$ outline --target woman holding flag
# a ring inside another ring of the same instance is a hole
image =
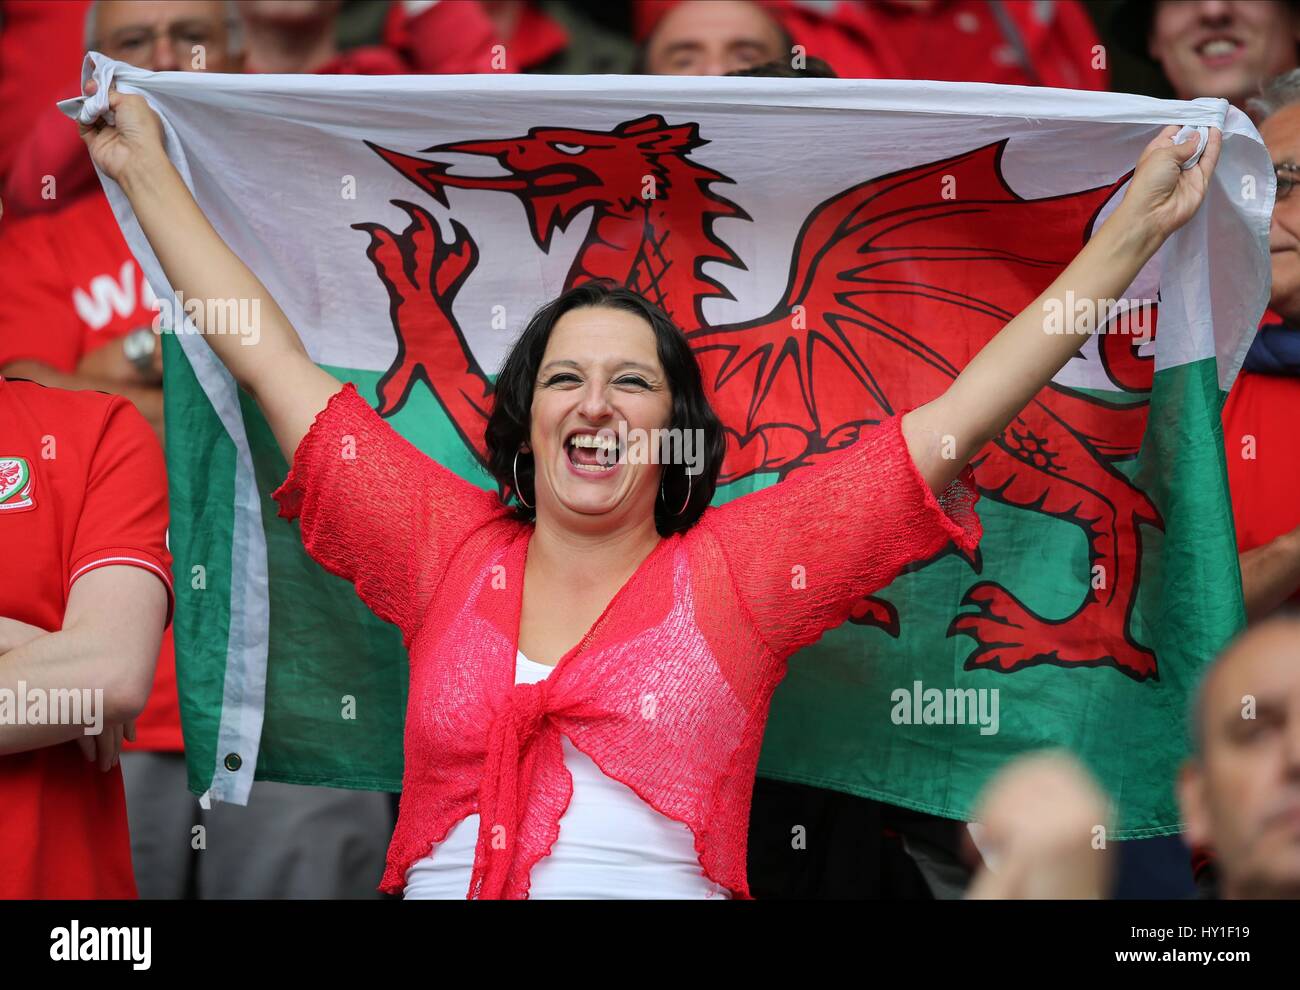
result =
[[[275,496],[287,518],[300,518],[305,548],[324,568],[349,580],[375,615],[400,627],[411,660],[403,796],[381,888],[413,897],[748,897],[746,846],[750,796],[770,699],[790,655],[846,619],[854,603],[951,541],[970,551],[981,537],[969,460],[1005,427],[1081,346],[1092,326],[1048,333],[1043,321],[1068,299],[1118,299],[1157,249],[1201,204],[1218,156],[1221,136],[1214,130],[1195,165],[1196,138],[1175,146],[1170,126],[1144,150],[1122,202],[1053,284],[979,352],[941,396],[887,419],[820,464],[761,492],[710,508],[725,446],[687,339],[660,310],[628,290],[588,284],[571,290],[538,311],[504,363],[487,429],[490,470],[517,503],[513,509],[419,453],[355,392],[317,367],[264,285],[217,236],[164,152],[160,122],[142,97],[110,93],[113,125],[102,118],[81,130],[97,166],[122,187],[173,289],[189,298],[256,299],[263,317],[255,344],[237,335],[205,334],[212,349],[259,406],[292,467]],[[700,436],[703,464],[648,464],[625,439],[666,430]]]

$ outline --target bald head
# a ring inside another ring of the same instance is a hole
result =
[[[1192,733],[1195,753],[1203,757],[1207,745],[1223,741],[1227,730],[1236,728],[1236,721],[1241,720],[1245,697],[1258,698],[1248,692],[1234,699],[1236,689],[1265,684],[1283,687],[1294,677],[1300,680],[1300,608],[1288,605],[1249,627],[1228,645],[1206,671],[1200,684],[1193,710]]]
[[[1194,710],[1196,753],[1179,778],[1179,797],[1189,840],[1216,852],[1225,894],[1234,897],[1300,897],[1300,611],[1282,611],[1250,627],[1213,664],[1204,678]]]

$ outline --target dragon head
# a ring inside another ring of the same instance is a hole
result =
[[[494,158],[508,174],[493,176],[448,175],[449,164],[415,157],[367,143],[385,161],[446,206],[445,188],[490,189],[512,192],[526,209],[536,243],[546,251],[556,229],[563,231],[577,214],[590,206],[626,210],[669,195],[668,159],[683,156],[704,143],[695,124],[669,126],[660,115],[648,115],[605,132],[572,128],[537,127],[517,138],[454,142],[427,148],[423,153],[480,155]]]

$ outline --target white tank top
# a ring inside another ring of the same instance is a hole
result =
[[[560,832],[550,854],[537,862],[531,872],[530,899],[673,899],[730,898],[730,893],[704,876],[694,847],[694,837],[688,826],[658,813],[627,786],[604,775],[597,765],[562,735],[563,759],[574,781],[571,801],[560,821]],[[463,899],[467,897],[479,827],[479,815],[472,814],[451,828],[445,840],[406,872],[405,899]],[[515,683],[534,683],[545,679],[555,668],[534,662],[518,653]]]

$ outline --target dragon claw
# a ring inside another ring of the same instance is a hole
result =
[[[442,245],[434,275],[434,289],[439,298],[448,299],[455,295],[461,281],[476,264],[477,254],[475,245],[467,229],[457,221],[452,221],[454,240]]]
[[[963,605],[977,605],[980,611],[963,613],[952,619],[947,636],[967,635],[978,643],[965,662],[965,669],[987,668],[1008,673],[1030,666],[1048,663],[1063,666],[1113,666],[1137,680],[1157,677],[1155,654],[1129,641],[1103,646],[1096,633],[1098,625],[1089,610],[1103,607],[1091,602],[1070,618],[1055,622],[1044,619],[1030,611],[1002,587],[991,582],[980,582],[969,589],[963,599]]]
[[[900,634],[900,622],[897,608],[885,600],[868,596],[857,600],[853,605],[848,618],[851,623],[879,628],[892,637],[897,639]]]
[[[473,441],[476,452],[481,452],[481,424],[491,387],[464,344],[453,313],[453,303],[460,287],[478,262],[477,247],[465,226],[452,220],[453,240],[445,240],[435,216],[416,204],[401,200],[392,201],[411,221],[399,234],[374,222],[353,225],[371,235],[368,254],[388,292],[393,323],[398,342],[396,359],[377,384],[379,414],[387,417],[402,409],[416,384],[424,382]]]

